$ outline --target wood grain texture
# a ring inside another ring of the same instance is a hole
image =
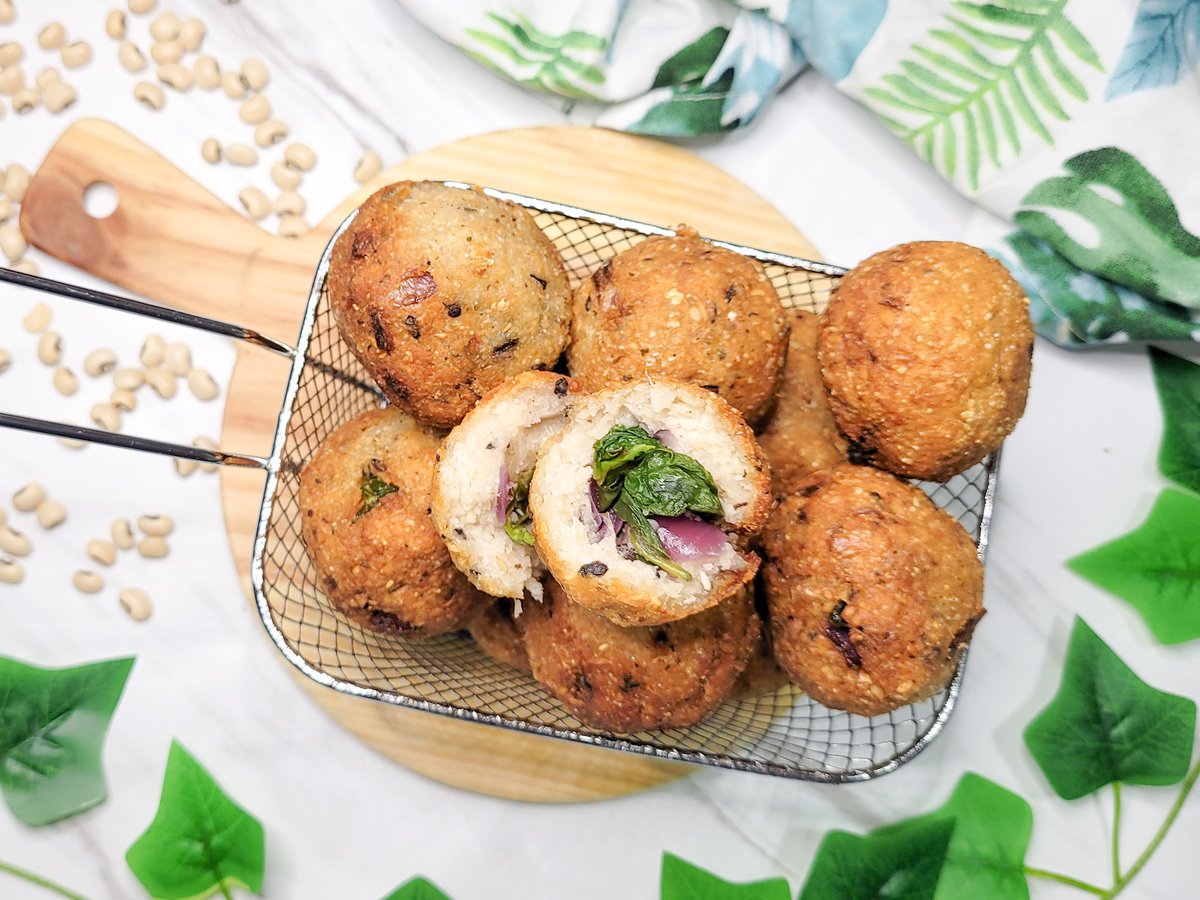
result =
[[[34,177],[21,211],[21,227],[32,245],[95,275],[169,306],[249,326],[288,343],[295,341],[316,262],[337,225],[374,190],[398,179],[463,180],[669,227],[685,221],[707,236],[816,259],[816,249],[768,203],[735,179],[683,149],[662,142],[591,127],[545,127],[479,135],[413,156],[355,192],[304,238],[290,241],[265,233],[136,139],[110,123],[89,119],[69,127]],[[343,725],[384,754],[418,772],[448,784],[496,796],[539,802],[594,800],[635,792],[689,773],[692,767],[464,722],[337,694],[293,673],[306,692]],[[255,347],[240,346],[226,401],[222,438],[224,449],[269,455],[289,362]],[[222,496],[232,553],[247,589],[253,535],[263,488],[263,475],[252,470],[222,470]],[[83,210],[83,191],[96,181],[112,184],[119,193],[116,213],[101,221]]]

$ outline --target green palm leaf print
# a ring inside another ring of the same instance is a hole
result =
[[[526,86],[587,100],[600,100],[586,85],[602,85],[606,79],[603,71],[587,61],[603,53],[607,45],[604,37],[575,29],[556,37],[538,29],[524,17],[517,15],[511,20],[491,12],[486,15],[498,29],[498,33],[472,28],[465,29],[465,33],[479,48],[466,47],[467,52],[479,62],[503,76]]]
[[[1068,100],[1085,102],[1089,93],[1073,68],[1081,64],[1104,70],[1095,49],[1065,15],[1066,0],[1012,0],[1004,5],[958,1],[945,15],[946,27],[930,30],[928,42],[913,44],[910,57],[898,63],[898,70],[882,77],[883,84],[865,89],[871,107],[892,130],[951,181],[961,172],[970,190],[978,189],[980,171],[986,160],[999,169],[1005,145],[1014,155],[1020,153],[1023,139],[1030,132],[1049,144],[1055,143],[1048,122],[1069,119]]]

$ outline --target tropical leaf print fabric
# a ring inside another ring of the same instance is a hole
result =
[[[1027,287],[1040,334],[1068,346],[1200,338],[1200,183],[1194,161],[1200,142],[1200,0],[840,0],[457,0],[400,0],[422,21],[501,77],[560,98],[574,116],[615,128],[671,138],[727,132],[751,123],[805,66],[812,66],[873,112],[901,143],[1003,224],[983,239]]]

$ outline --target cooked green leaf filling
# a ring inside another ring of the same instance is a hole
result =
[[[530,467],[521,473],[510,488],[505,513],[504,529],[509,538],[515,543],[528,546],[534,546],[534,537],[529,525],[532,520],[528,501],[530,484],[534,469]]]
[[[383,480],[368,470],[363,470],[360,486],[362,504],[352,521],[356,522],[372,510],[382,498],[398,490],[398,487]]]
[[[679,517],[688,513],[719,518],[723,512],[714,482],[707,470],[691,457],[670,449],[640,426],[615,426],[594,445],[593,478],[597,486],[597,504],[600,512],[612,511],[627,525],[631,546],[637,558],[685,581],[692,580],[686,569],[671,560],[650,517],[655,516]]]

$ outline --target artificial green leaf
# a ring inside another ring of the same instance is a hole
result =
[[[451,900],[448,896],[435,885],[423,877],[414,877],[400,886],[382,900]]]
[[[875,835],[887,834],[897,829],[901,831],[915,823],[953,822],[954,828],[938,882],[935,900],[957,900],[961,898],[978,897],[990,900],[1029,900],[1029,891],[1024,871],[1024,859],[1033,828],[1033,813],[1029,804],[1021,797],[977,774],[967,773],[959,781],[951,796],[943,806],[925,815],[876,830]]]
[[[1180,357],[1151,347],[1150,352],[1155,381],[1164,417],[1164,432],[1158,461],[1160,473],[1178,484],[1200,494],[1200,366]]]
[[[155,900],[184,900],[207,897],[219,892],[228,897],[231,886],[238,886],[255,893],[261,893],[264,868],[264,833],[260,822],[230,799],[210,775],[178,742],[171,743],[159,806],[153,822],[126,852],[126,861],[136,877]]]
[[[861,836],[839,831],[830,831],[822,841],[798,900],[933,900],[955,826],[954,819],[933,820],[912,820],[892,826],[886,831]]]
[[[1060,687],[1052,702],[1025,728],[1025,743],[1055,792],[1064,799],[1077,799],[1115,781],[1135,784],[1162,785],[1178,783],[1186,773],[1191,756],[1196,718],[1196,704],[1190,699],[1157,690],[1139,679],[1081,618],[1076,617]]]
[[[1161,492],[1146,520],[1134,531],[1069,560],[1068,566],[1079,575],[1127,601],[1137,609],[1158,641],[1165,644],[1177,644],[1200,637],[1200,524],[1200,497],[1169,489]]]
[[[659,67],[652,85],[652,89],[685,85],[701,80],[718,57],[729,33],[729,29],[719,26],[712,29],[665,60]]]
[[[729,882],[670,853],[663,853],[659,900],[790,900],[790,889],[785,879],[777,878],[745,883]]]
[[[1200,309],[1200,238],[1183,228],[1174,202],[1165,188],[1137,158],[1117,147],[1104,147],[1076,155],[1063,163],[1068,175],[1048,178],[1036,185],[1022,200],[1022,208],[1014,216],[1020,228],[1043,240],[1077,266],[1151,297]],[[1061,211],[1067,217],[1080,217],[1095,228],[1096,238],[1085,246],[1068,233],[1055,214]]]
[[[131,657],[60,669],[44,669],[0,657],[0,788],[11,811],[28,826],[42,826],[92,808],[106,799],[107,791],[101,756],[104,737],[134,661]]]

